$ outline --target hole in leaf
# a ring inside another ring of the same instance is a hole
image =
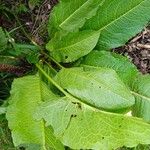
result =
[[[77,117],[77,115],[76,114],[72,114],[71,117],[72,118],[73,117]]]
[[[69,56],[65,56],[65,59],[69,58],[67,57]]]
[[[82,107],[80,103],[78,102],[71,102],[76,105],[78,105],[76,106],[80,109],[82,109]]]

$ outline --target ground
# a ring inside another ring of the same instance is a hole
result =
[[[114,51],[121,54],[126,56],[130,58],[129,59],[133,60],[132,61],[143,74],[150,73],[150,26],[148,26],[144,28],[142,32],[137,35],[130,40],[123,46],[115,49]]]

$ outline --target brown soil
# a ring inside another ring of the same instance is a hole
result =
[[[128,57],[132,60],[132,61],[143,74],[150,73],[150,26],[147,26],[144,30],[129,41],[126,45],[115,49],[114,51],[118,53],[122,54]]]
[[[54,6],[58,3],[58,0],[41,0],[41,2],[39,6],[31,6],[28,0],[4,0],[0,1],[0,6],[6,6],[7,9],[5,11],[5,7],[4,8],[4,10],[2,10],[0,9],[1,16],[0,14],[0,25],[8,31],[10,31],[16,28],[19,28],[14,32],[15,36],[15,40],[18,42],[30,42],[20,27],[22,24],[22,26],[29,36],[31,38],[37,43],[40,45],[44,44],[45,40],[47,37],[47,32],[46,27],[49,14],[53,7]],[[18,8],[23,4],[27,9],[27,11],[23,12],[18,12],[19,9]]]

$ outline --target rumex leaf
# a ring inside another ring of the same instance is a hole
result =
[[[135,79],[134,83],[132,89],[133,87],[133,94],[135,95],[136,101],[135,105],[134,105],[132,113],[134,116],[142,118],[147,121],[150,122],[150,75],[140,75],[139,77]]]
[[[78,29],[84,25],[85,21],[95,15],[97,10],[99,7],[104,1],[105,0],[61,0],[59,4],[55,7],[50,16],[49,27],[49,31],[50,35],[54,35],[55,32],[59,30],[57,29],[62,29],[68,31],[74,31]]]
[[[96,45],[99,38],[100,32],[94,31],[90,31],[84,30],[86,31],[77,32],[73,33],[69,33],[66,35],[59,33],[57,34],[55,38],[54,38],[47,44],[46,48],[51,52],[50,55],[54,57],[58,62],[70,62],[74,61],[83,56],[84,56],[93,50],[93,49]]]
[[[113,48],[118,47],[124,44],[131,38],[143,29],[146,23],[147,24],[150,19],[150,1],[148,0],[133,0],[135,1],[127,0],[106,0],[103,5],[99,9],[94,17],[88,20],[83,28],[84,29],[99,30],[101,31],[101,35],[97,46],[102,50],[107,50]]]
[[[131,64],[129,60],[126,58],[117,54],[111,52],[103,51],[93,51],[85,57],[85,58],[82,62],[82,66],[89,67],[106,67],[114,69],[118,74],[119,76],[130,89],[132,94],[135,96],[135,104],[132,111],[133,116],[139,117],[142,118],[147,121],[150,122],[150,118],[149,116],[150,110],[149,112],[150,104],[150,76],[148,75],[141,75],[133,64]]]
[[[43,90],[44,91],[49,91],[45,87],[43,83],[42,85],[38,76],[27,76],[22,78],[16,79],[13,83],[11,92],[11,96],[9,100],[9,105],[7,109],[6,115],[8,122],[9,127],[11,130],[12,134],[13,142],[15,146],[19,146],[23,144],[34,144],[39,145],[41,146],[41,150],[45,150],[46,146],[54,148],[59,148],[57,149],[63,150],[63,147],[60,142],[56,140],[52,133],[45,129],[44,122],[42,121],[36,121],[33,116],[37,108],[42,101],[43,99],[47,99],[48,95],[49,95],[48,92],[45,94],[43,91],[42,95],[42,88]],[[45,137],[48,135],[49,139]],[[44,131],[46,130],[47,132]]]
[[[134,66],[130,60],[125,57],[115,53],[106,51],[97,51],[95,50],[90,53],[83,59],[82,64],[84,65],[98,67],[102,67],[111,68],[116,71],[119,76],[124,83],[130,87],[132,86],[132,83],[135,78],[136,78],[139,73],[136,67],[137,66]]]
[[[111,69],[107,69],[101,68],[89,70],[84,69],[81,67],[82,68],[77,68],[63,69],[56,75],[55,79],[59,85],[68,91],[68,92],[82,100],[82,101],[98,108],[107,110],[111,111],[115,111],[120,110],[131,107],[134,103],[134,98],[128,89],[113,70]]]
[[[115,149],[122,146],[133,147],[137,146],[139,144],[146,144],[150,143],[150,125],[141,121],[140,119],[129,117],[122,115],[105,112],[100,110],[96,108],[81,102],[79,99],[72,97],[61,97],[42,104],[36,112],[35,117],[39,120],[43,118],[46,122],[47,125],[52,125],[56,137],[61,140],[64,145],[68,146],[73,149],[95,149],[110,150]]]

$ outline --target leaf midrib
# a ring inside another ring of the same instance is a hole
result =
[[[133,96],[137,96],[147,100],[150,101],[150,98],[143,95],[134,91],[131,91],[130,89],[130,91]],[[99,67],[87,65],[84,64],[83,66],[85,66],[95,68],[101,68],[103,67]]]
[[[105,29],[109,26],[122,18],[131,12],[138,7],[144,2],[146,1],[144,0],[142,1],[137,5],[125,13],[120,16],[116,19],[112,21],[100,29],[98,30],[101,31]]]
[[[77,42],[73,44],[69,45],[65,47],[57,48],[59,49],[56,48],[57,51],[61,51],[62,50],[70,48],[68,47],[73,47],[79,44],[79,43],[83,43],[82,42],[87,40],[93,36],[99,33],[101,32],[99,32],[93,31],[93,34],[89,36],[86,38],[84,38],[84,39]]]
[[[107,86],[107,87],[103,84],[98,82],[97,80],[93,79],[92,80],[98,85],[100,84],[101,85],[106,89],[112,93],[113,93],[118,96],[118,95],[126,101],[128,99],[121,96],[123,95],[120,95],[117,93],[111,90],[110,87]],[[79,76],[84,79],[88,80],[88,81],[92,79],[90,78],[86,77],[79,74],[76,74],[74,71],[74,76],[75,75]],[[73,72],[69,72],[69,73],[73,73]]]
[[[69,99],[66,99],[66,101],[71,102],[78,102],[82,105],[89,108],[90,109],[95,112],[99,112],[107,115],[112,115],[120,117],[128,118],[130,117],[123,114],[116,113],[108,111],[104,109],[95,107],[96,106],[91,105],[88,103],[86,103],[80,99],[76,97],[75,97],[69,93],[67,94],[70,94],[65,97]],[[133,117],[134,121],[138,121],[139,120],[134,120],[136,119],[132,116],[132,119]],[[144,124],[146,123],[144,122],[140,122]],[[140,121],[140,118],[138,118],[139,119]]]
[[[83,6],[84,8],[84,4],[85,6],[87,2],[88,4],[89,0],[88,0],[82,4],[79,8],[74,11],[74,13],[73,13],[62,22],[59,26],[59,27],[64,26],[62,25],[66,23],[64,22],[66,22],[73,16],[75,16],[73,15],[77,13],[75,12],[78,12]]]
[[[74,100],[79,102],[83,104],[84,105],[88,106],[89,107],[95,111],[102,112],[108,114],[112,114],[112,113],[105,111],[99,109],[86,103],[81,101],[79,98],[75,97],[69,93],[64,90],[63,88],[58,85],[57,84],[56,82],[52,80],[44,70],[38,65],[35,66],[41,71],[41,74],[42,72],[44,76],[53,84],[63,93],[64,93],[65,96],[71,99],[75,99]],[[131,94],[136,94],[133,96],[137,95],[141,97],[143,97],[143,96],[135,92],[131,91]],[[119,114],[114,114],[117,115],[121,115]],[[149,97],[148,100],[150,100]]]
[[[149,101],[150,103],[150,98],[146,96],[142,95],[139,93],[132,91],[131,90],[131,94],[135,96],[141,97],[141,98]]]

